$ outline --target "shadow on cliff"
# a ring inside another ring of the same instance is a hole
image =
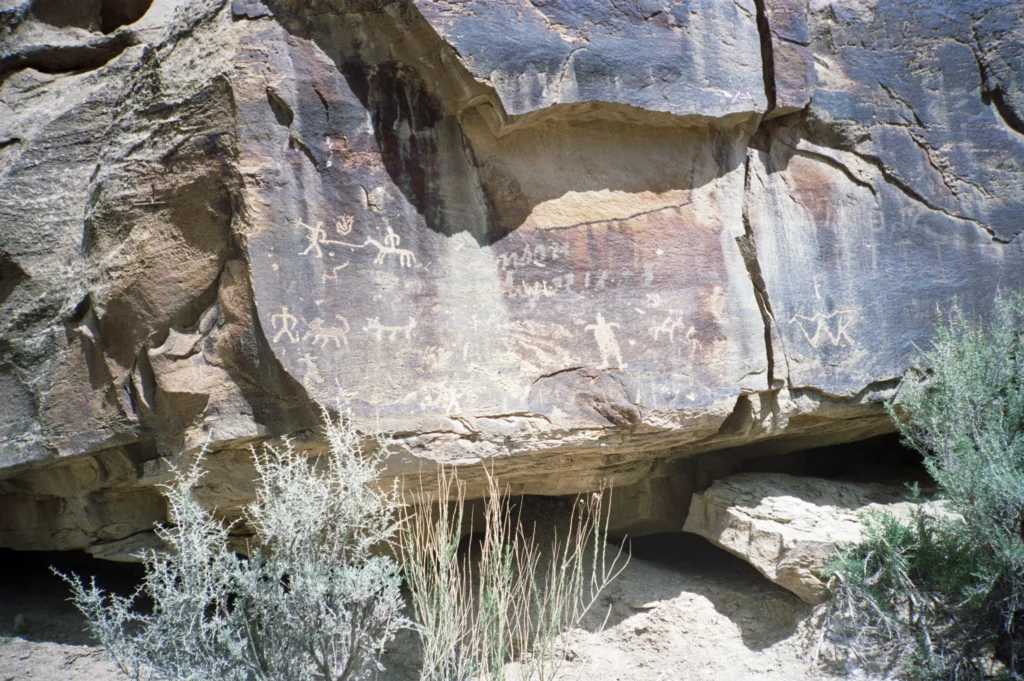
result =
[[[612,103],[557,104],[526,115],[509,117],[494,89],[470,75],[457,54],[409,0],[387,3],[371,0],[335,0],[336,11],[312,13],[291,0],[268,0],[266,4],[289,33],[314,42],[333,62],[370,117],[376,142],[388,175],[432,230],[448,236],[467,230],[481,245],[493,244],[523,224],[539,204],[576,192],[623,193],[610,199],[616,219],[632,213],[638,202],[626,195],[644,192],[650,195],[701,187],[744,164],[747,131]],[[564,226],[592,219],[584,216],[574,220],[570,210]],[[303,134],[316,138],[318,131],[308,130]]]

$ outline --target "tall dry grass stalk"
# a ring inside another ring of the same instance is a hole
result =
[[[556,677],[571,631],[578,628],[605,588],[622,572],[629,560],[621,549],[611,557],[606,547],[608,520],[601,492],[579,497],[573,505],[562,537],[556,528],[549,545],[544,546],[536,539],[535,528],[525,529],[520,512],[513,509],[508,494],[490,474],[484,508],[483,540],[477,553],[459,550],[466,513],[465,487],[451,471],[440,469],[437,496],[421,493],[419,510],[407,520],[399,543],[423,657],[422,681],[501,681],[510,677],[525,681],[548,681]]]

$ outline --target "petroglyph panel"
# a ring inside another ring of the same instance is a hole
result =
[[[549,122],[497,139],[469,120],[462,129],[440,112],[385,110],[358,98],[334,68],[318,68],[316,53],[265,54],[255,45],[253,97],[238,104],[252,138],[241,141],[267,149],[267,138],[280,141],[281,158],[248,153],[265,164],[251,169],[250,204],[260,208],[248,244],[259,316],[277,360],[314,396],[329,397],[339,383],[352,394],[355,407],[391,428],[451,428],[451,418],[538,411],[563,425],[634,421],[641,413],[687,409],[733,400],[740,390],[768,387],[763,326],[735,237],[743,232],[741,210],[746,130],[667,129],[653,124],[642,136],[629,128],[629,140],[643,139],[645,167],[625,167],[618,141],[628,129],[606,120],[560,127]],[[287,129],[273,117],[257,75],[265,60],[303,60],[302,76],[274,90],[295,114]],[[586,382],[588,399],[578,404],[554,399]],[[607,391],[616,409],[596,406]],[[407,115],[407,119],[381,126],[389,115]],[[592,168],[591,176],[579,181],[578,167]],[[473,158],[459,156],[469,144],[476,150]]]
[[[788,379],[793,386],[812,386],[833,394],[855,393],[871,382],[898,376],[930,341],[937,308],[948,309],[955,297],[971,319],[987,314],[998,286],[1013,289],[1024,283],[1024,240],[1004,245],[974,222],[953,217],[913,198],[875,171],[853,172],[834,159],[823,161],[812,152],[802,154],[797,148],[810,148],[805,141],[788,140],[774,143],[767,152],[751,152],[750,221],[756,240],[758,257],[773,308],[777,337],[775,377]],[[857,159],[836,155],[850,164]]]

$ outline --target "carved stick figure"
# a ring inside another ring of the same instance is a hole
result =
[[[298,339],[293,332],[298,324],[298,319],[290,313],[288,307],[282,305],[281,312],[271,316],[272,327],[278,330],[278,321],[280,321],[280,328],[271,341],[277,343],[286,334],[292,343],[298,342]]]
[[[321,248],[321,244],[327,241],[327,235],[323,227],[323,221],[317,222],[315,228],[307,225],[301,221],[297,220],[297,224],[307,230],[307,235],[308,245],[304,251],[300,252],[300,255],[307,255],[312,251],[316,257],[324,257]]]
[[[626,369],[628,365],[623,362],[619,345],[612,329],[621,325],[607,322],[601,313],[596,314],[596,323],[585,327],[585,331],[593,331],[595,339],[602,357],[602,362],[597,369],[605,369],[610,368],[612,358],[619,369]]]

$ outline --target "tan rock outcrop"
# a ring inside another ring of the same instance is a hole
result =
[[[838,543],[857,542],[862,536],[861,514],[881,509],[902,519],[908,519],[917,504],[906,501],[907,491],[899,487],[769,473],[744,473],[717,480],[707,489],[693,495],[683,530],[700,535],[748,562],[770,580],[791,591],[808,603],[820,603],[828,598],[828,588],[819,575]],[[928,504],[938,509],[937,501]]]
[[[322,448],[315,402],[346,390],[361,426],[393,433],[389,476],[413,476],[440,461],[458,465],[472,489],[481,490],[485,464],[519,493],[566,494],[612,485],[632,486],[624,526],[650,529],[676,524],[694,478],[677,478],[676,460],[737,446],[779,451],[864,438],[892,429],[880,404],[934,327],[934,308],[956,296],[971,316],[988,314],[995,289],[1024,285],[1024,239],[1020,238],[1021,86],[1012,62],[1024,22],[1004,3],[930,3],[921,9],[773,0],[614,3],[379,0],[158,0],[132,3],[17,0],[0,10],[0,545],[24,548],[82,548],[138,535],[164,514],[151,470],[211,444],[203,498],[229,515],[252,494],[251,443],[290,435],[312,451]]]

